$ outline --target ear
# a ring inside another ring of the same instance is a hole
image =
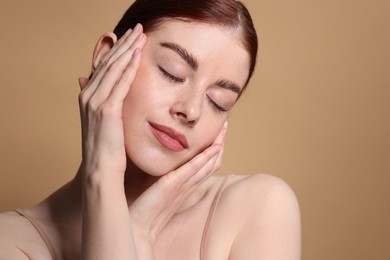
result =
[[[106,57],[111,49],[117,41],[117,36],[112,32],[105,32],[99,39],[96,45],[93,53],[92,68],[92,74],[98,66],[99,64],[103,63]]]

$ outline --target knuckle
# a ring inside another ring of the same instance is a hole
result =
[[[203,152],[204,156],[203,158],[206,160],[208,160],[212,157],[213,153],[212,149],[209,149],[212,147],[208,147],[210,148],[206,149],[204,153]]]
[[[111,62],[107,69],[108,74],[109,73],[111,73],[117,70],[118,66],[118,63],[116,62]],[[111,58],[110,59],[111,61]]]
[[[89,112],[96,112],[98,110],[99,106],[98,101],[97,103],[95,99],[90,99],[87,103],[87,108]]]
[[[175,178],[174,179],[175,174],[174,172],[170,172],[172,173],[168,174],[162,178],[158,181],[161,186],[161,191],[164,193],[172,191],[172,189],[176,187],[176,183]]]
[[[134,41],[134,37],[132,36],[131,37],[127,37],[123,40],[127,43],[132,43]]]
[[[219,161],[215,163],[217,164],[214,165],[214,167],[213,171],[215,171],[219,170],[221,166],[221,162]]]
[[[116,113],[118,107],[110,102],[106,102],[100,106],[99,113],[103,116],[110,116]]]
[[[79,95],[78,97],[78,101],[81,106],[85,106],[87,104],[88,100],[88,98],[85,92],[85,90],[82,90]]]
[[[194,170],[195,169],[197,168],[197,160],[190,160],[188,163],[189,167]]]
[[[209,162],[205,167],[205,171],[207,172],[211,172],[214,168],[214,164]]]
[[[170,187],[172,187],[174,182],[173,183],[173,178],[170,176],[166,176],[166,178],[161,179],[160,182],[161,187],[162,191],[166,191],[165,192],[170,190]]]

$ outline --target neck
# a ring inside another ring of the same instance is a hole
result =
[[[67,224],[65,223],[73,224],[77,223],[76,226],[81,225],[82,211],[82,171],[80,166],[75,178],[51,195],[47,200],[36,207],[41,207],[41,212],[46,212],[54,222]],[[125,194],[128,204],[131,205],[141,194],[157,181],[158,181],[160,177],[153,176],[146,173],[135,165],[129,160],[127,162],[127,167],[124,180]],[[180,212],[191,207],[199,202],[206,192],[206,186],[197,190],[182,206]]]
[[[41,203],[38,207],[43,206],[44,212],[46,211],[47,214],[53,221],[61,223],[68,222],[76,222],[76,223],[81,221],[82,197],[82,187],[81,170],[79,169],[74,179],[69,182],[52,194],[46,200]]]
[[[127,166],[125,174],[124,184],[126,196],[129,206],[146,190],[157,181],[160,177],[153,176],[143,171],[139,168],[129,159],[127,161]]]
[[[80,166],[74,179],[69,182],[54,193],[46,200],[38,206],[42,211],[40,212],[45,212],[54,219],[59,220],[63,217],[67,219],[71,216],[78,219],[81,215],[82,199],[82,171]],[[125,186],[126,197],[129,205],[143,193],[147,189],[157,181],[159,177],[152,176],[144,172],[135,165],[128,159],[125,175],[124,188]]]
[[[35,212],[35,215],[54,222],[63,224],[66,226],[77,226],[81,225],[82,211],[82,193],[83,179],[81,166],[80,166],[74,178],[51,195],[46,199],[34,207],[29,210]],[[129,160],[127,169],[125,173],[125,183],[124,183],[127,201],[129,205],[154,183],[159,179],[143,172],[130,161]]]

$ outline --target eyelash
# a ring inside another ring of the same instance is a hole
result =
[[[209,101],[213,107],[217,112],[227,112],[228,110],[221,106],[217,103],[211,98],[208,96],[207,96]]]
[[[170,81],[172,82],[183,83],[185,80],[181,78],[175,76],[169,73],[164,69],[160,66],[158,66],[159,69],[162,75]],[[213,100],[213,99],[208,96],[207,96],[210,103],[217,112],[227,112],[228,110],[221,106]]]
[[[179,83],[184,83],[185,81],[185,79],[180,78],[173,75],[169,73],[164,69],[160,66],[158,66],[159,69],[163,76],[164,76],[170,81],[176,82]]]

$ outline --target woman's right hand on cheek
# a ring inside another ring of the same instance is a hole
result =
[[[141,237],[148,240],[153,244],[159,233],[169,221],[180,209],[192,193],[220,167],[222,158],[227,129],[227,121],[220,131],[213,144],[186,163],[177,169],[168,173],[162,177],[140,196],[129,208],[135,238]]]
[[[123,102],[128,92],[133,81],[140,62],[140,51],[143,47],[146,41],[146,37],[142,30],[142,26],[138,25],[132,31],[130,30],[116,42],[100,64],[96,68],[91,79],[84,78],[80,78],[79,81],[81,92],[79,96],[79,100],[82,128],[82,166],[86,179],[93,172],[123,175],[126,168],[126,156],[124,142],[124,138],[122,116],[122,110]]]

